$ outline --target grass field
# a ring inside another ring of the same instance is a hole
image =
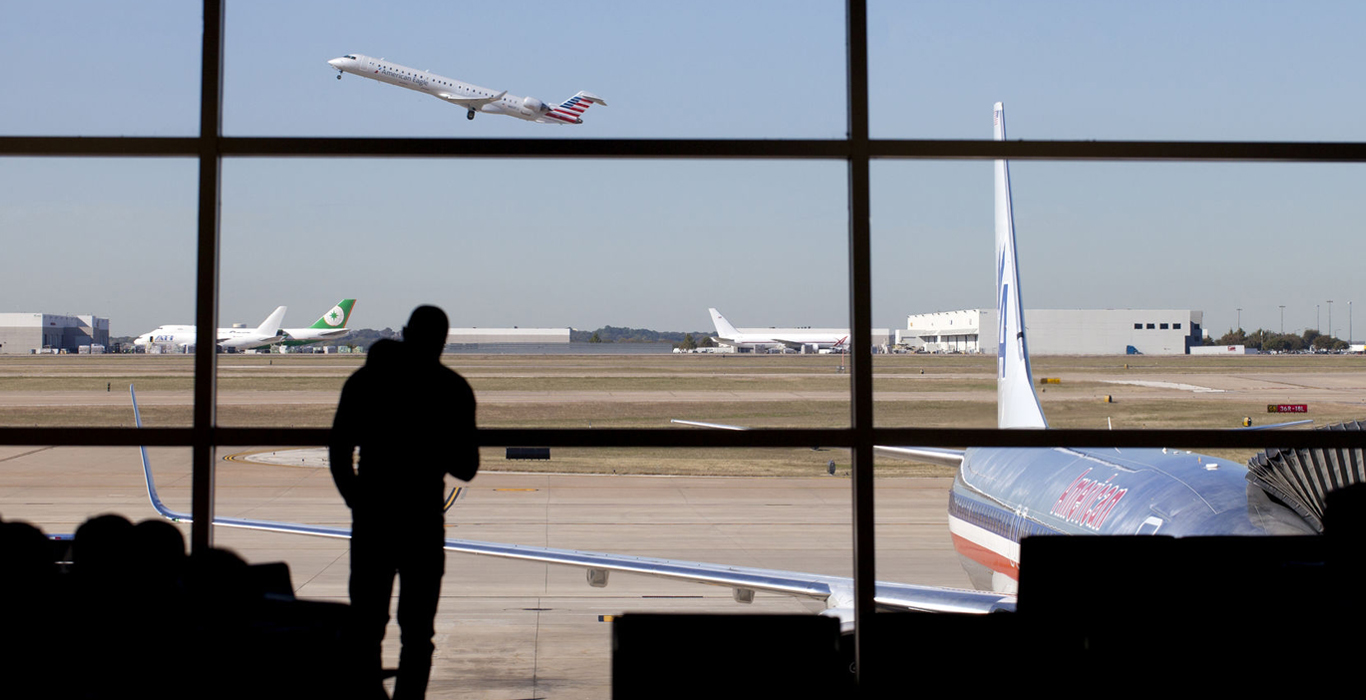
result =
[[[677,418],[766,427],[841,427],[849,423],[849,379],[838,356],[744,356],[663,354],[594,356],[447,355],[444,362],[468,378],[479,400],[479,425],[486,427],[664,427]],[[1038,387],[1051,426],[1075,428],[1237,427],[1246,416],[1259,424],[1285,419],[1266,412],[1268,403],[1308,403],[1311,417],[1319,424],[1366,418],[1366,358],[1359,356],[1286,356],[1130,357],[1039,357],[1032,363],[1036,378],[1055,377],[1059,382]],[[188,356],[127,356],[0,356],[0,424],[11,426],[116,426],[133,424],[126,392],[129,383],[137,385],[147,425],[188,426],[191,419],[193,364]],[[340,387],[364,358],[344,356],[243,356],[220,355],[218,416],[221,425],[318,427],[330,425]],[[990,427],[995,424],[994,357],[884,354],[873,358],[876,424],[886,427]],[[768,449],[667,450],[582,448],[556,451],[551,463],[518,463],[517,468],[596,473],[821,474],[831,459],[845,469],[849,457],[842,450]],[[882,462],[878,471],[922,474],[946,471]],[[501,452],[489,450],[487,464],[501,464]],[[1244,453],[1218,455],[1245,460]]]

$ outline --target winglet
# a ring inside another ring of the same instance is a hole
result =
[[[343,299],[319,318],[310,328],[315,329],[324,329],[345,328],[351,314],[355,299]]]
[[[192,522],[190,515],[172,511],[165,506],[157,494],[149,462],[146,446],[139,446],[149,500],[153,508],[162,516],[172,521],[179,522]],[[143,427],[133,383],[130,383],[129,391],[134,413],[135,425],[138,429]]]
[[[1047,424],[1037,396],[1034,391],[1023,317],[1008,165],[1006,159],[995,160],[995,246],[997,262],[997,283],[996,287],[998,346],[998,428],[1046,428]],[[998,102],[994,107],[994,139],[1003,142],[1006,136],[1003,104]]]

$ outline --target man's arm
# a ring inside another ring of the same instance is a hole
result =
[[[352,381],[348,380],[344,386],[334,419],[329,439],[329,467],[338,490],[348,507],[355,508],[353,498],[358,480],[353,461],[354,448],[358,444],[359,436],[356,418],[356,402],[359,398]]]
[[[479,447],[475,438],[477,430],[476,413],[476,401],[472,389],[464,379],[457,374],[455,398],[453,402],[452,427],[456,437],[453,443],[451,453],[451,465],[447,470],[451,475],[464,481],[469,481],[477,474],[480,458]]]

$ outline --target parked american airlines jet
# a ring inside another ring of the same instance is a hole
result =
[[[361,54],[349,54],[331,60],[327,63],[339,71],[337,78],[341,78],[344,72],[428,94],[467,109],[467,119],[474,119],[476,112],[505,115],[539,123],[566,124],[583,124],[582,115],[594,102],[606,106],[606,102],[594,94],[582,91],[558,105],[548,105],[535,98],[511,95],[506,91],[496,91]]]
[[[953,466],[958,470],[949,502],[950,533],[973,583],[984,590],[974,591],[882,581],[875,583],[875,600],[879,608],[940,612],[983,613],[1014,608],[1019,569],[1019,543],[1022,537],[1040,534],[1219,535],[1311,534],[1322,531],[1321,506],[1276,487],[1277,477],[1292,478],[1313,465],[1289,465],[1280,450],[1269,450],[1253,458],[1254,470],[1220,458],[1167,449],[1017,448],[938,448],[878,446],[877,454]],[[586,570],[589,586],[606,587],[610,571],[623,572],[730,587],[737,602],[751,602],[756,591],[816,600],[845,624],[852,622],[853,580],[845,577],[678,560],[448,539],[444,547],[449,551],[581,567]],[[1021,300],[1007,162],[999,159],[995,165],[998,350],[998,424],[1000,428],[1045,429],[1047,424],[1032,385]],[[215,517],[215,525],[329,537],[350,537],[346,528]],[[142,462],[153,507],[164,517],[187,522],[189,515],[168,510],[157,497],[144,449]],[[994,115],[996,140],[1005,140],[1003,106],[997,103]],[[1358,477],[1334,472],[1332,479],[1318,473],[1320,482],[1344,486]],[[690,422],[707,427],[743,429],[735,426]]]
[[[218,328],[216,340],[218,346],[225,348],[243,349],[266,346],[280,342],[285,338],[279,329],[286,311],[286,306],[280,306],[273,312],[255,329],[243,328]],[[170,346],[182,349],[196,343],[196,325],[164,325],[150,332],[141,334],[134,339],[134,345],[145,348],[155,345]]]
[[[778,348],[782,347],[798,349],[804,346],[813,346],[819,348],[844,348],[849,336],[847,329],[827,330],[795,329],[768,329],[763,331],[742,333],[726,320],[716,308],[708,308],[717,332],[717,342],[723,345],[752,349]]]

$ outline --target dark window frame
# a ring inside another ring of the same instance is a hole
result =
[[[0,157],[179,157],[199,160],[196,326],[217,328],[220,177],[223,158],[252,157],[555,158],[640,159],[761,159],[842,160],[848,164],[850,325],[852,339],[851,426],[841,429],[770,429],[739,432],[650,429],[482,429],[477,436],[482,446],[720,447],[725,446],[778,447],[821,445],[851,448],[857,655],[862,658],[862,640],[872,619],[874,559],[872,455],[874,444],[908,444],[928,446],[1023,446],[1263,448],[1266,437],[1257,433],[1214,430],[1019,430],[874,427],[872,395],[870,233],[869,163],[873,159],[984,160],[992,159],[1366,163],[1366,142],[1090,141],[1020,141],[905,139],[870,139],[868,132],[868,69],[866,0],[846,0],[848,138],[843,139],[741,140],[699,139],[533,139],[226,137],[222,135],[223,1],[204,0],[200,131],[198,137],[0,137]],[[221,427],[216,423],[216,357],[212,344],[200,344],[195,356],[193,425],[189,428],[0,428],[0,444],[79,446],[190,446],[193,453],[193,548],[210,547],[214,497],[214,452],[217,447],[253,445],[318,446],[326,444],[327,429]],[[1344,431],[1294,431],[1278,438],[1289,447],[1359,447],[1359,435]],[[859,677],[879,671],[859,662]]]

